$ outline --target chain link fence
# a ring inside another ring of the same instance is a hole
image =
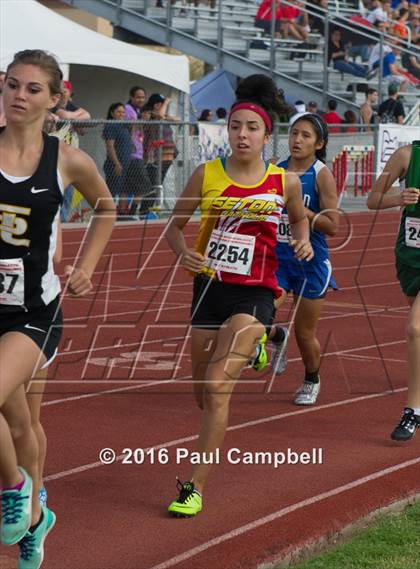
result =
[[[82,149],[91,156],[105,180],[118,206],[120,214],[126,219],[166,216],[173,208],[195,167],[206,160],[229,152],[227,138],[226,125],[187,123],[173,123],[153,121],[103,121],[66,122],[60,124],[49,134],[54,134],[67,143]],[[327,164],[331,167],[333,160],[342,150],[344,145],[373,145],[375,138],[375,124],[368,133],[365,126],[351,125],[356,132],[342,132],[330,135],[327,150]],[[62,215],[62,221],[84,221],[90,216],[90,208],[75,187],[66,189]],[[264,153],[265,160],[274,157],[285,159],[288,155],[288,124],[277,124]],[[134,136],[143,142],[143,153],[136,153],[132,142]]]

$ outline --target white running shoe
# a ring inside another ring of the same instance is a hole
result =
[[[297,392],[294,402],[297,405],[313,405],[316,403],[318,395],[320,391],[320,381],[317,383],[310,382],[304,380],[301,386]]]
[[[289,331],[286,327],[282,327],[276,326],[277,329],[280,328],[284,331],[285,337],[283,341],[279,342],[270,342],[273,347],[271,355],[270,363],[274,373],[278,375],[282,374],[285,370],[287,365],[287,350],[289,335]]]

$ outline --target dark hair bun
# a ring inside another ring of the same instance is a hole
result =
[[[277,87],[271,78],[262,74],[254,74],[243,79],[239,84],[236,90],[237,101],[242,101],[257,103],[270,113],[278,115],[281,109],[281,101]]]

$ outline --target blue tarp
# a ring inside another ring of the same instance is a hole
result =
[[[235,95],[234,90],[226,72],[221,69],[216,69],[191,85],[190,95],[193,108],[198,118],[203,109],[208,109],[212,110],[214,115],[217,108],[224,107],[228,112],[235,99]]]

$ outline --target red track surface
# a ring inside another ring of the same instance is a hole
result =
[[[377,508],[420,491],[420,437],[403,446],[391,442],[389,436],[406,398],[404,330],[407,308],[395,278],[392,250],[398,221],[397,213],[382,213],[377,219],[366,213],[349,216],[354,234],[346,245],[332,253],[334,272],[341,290],[328,295],[318,331],[324,355],[322,366],[322,390],[317,407],[301,408],[292,405],[293,395],[302,378],[302,366],[294,340],[290,344],[288,369],[284,376],[274,379],[270,394],[263,393],[271,374],[246,373],[233,398],[229,430],[221,456],[221,464],[214,468],[205,492],[203,512],[194,520],[169,519],[165,509],[176,494],[175,475],[185,478],[191,473],[188,461],[176,463],[176,448],[194,450],[200,415],[191,395],[188,332],[188,315],[192,284],[182,270],[172,271],[173,257],[162,237],[162,225],[119,225],[96,273],[96,290],[86,299],[64,299],[65,328],[61,355],[52,366],[42,414],[49,441],[46,477],[50,507],[57,513],[58,523],[46,543],[45,569],[249,569],[287,554],[323,536],[331,534]],[[231,465],[225,455],[231,447],[246,451],[310,451],[314,448],[323,448],[323,465]],[[151,463],[150,457],[141,465],[121,463],[123,448],[167,448],[168,464]],[[79,246],[82,231],[70,229],[64,233],[64,264],[72,262]],[[104,446],[114,449],[119,458],[112,466],[101,465],[97,456]],[[2,547],[0,561],[5,567],[14,550]],[[279,314],[279,321],[291,321],[290,303]],[[341,243],[346,232],[344,220],[342,235],[330,244]]]

